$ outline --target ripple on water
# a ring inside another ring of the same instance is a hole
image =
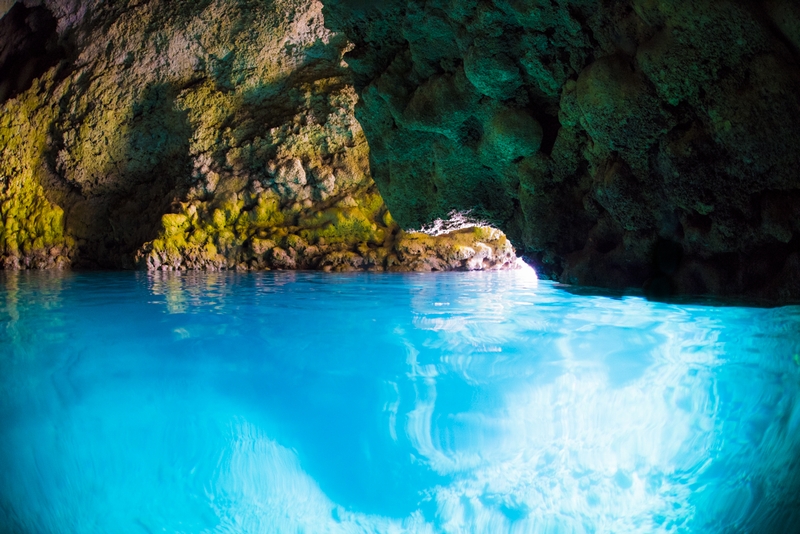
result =
[[[800,307],[762,308],[690,303],[655,303],[636,297],[609,298],[568,292],[523,272],[384,275],[339,275],[308,273],[202,274],[87,273],[83,274],[4,273],[0,298],[0,522],[11,532],[537,532],[792,532],[800,522]]]

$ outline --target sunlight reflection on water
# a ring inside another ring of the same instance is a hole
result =
[[[654,303],[636,297],[618,298],[574,295],[523,272],[417,275],[340,275],[301,273],[146,275],[141,273],[5,274],[0,313],[3,322],[0,367],[0,518],[11,532],[555,532],[789,532],[799,523],[800,453],[800,307],[760,308]]]

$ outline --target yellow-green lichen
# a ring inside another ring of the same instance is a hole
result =
[[[0,110],[0,182],[3,186],[0,190],[0,251],[5,259],[7,267],[29,266],[36,267],[62,266],[66,261],[65,256],[74,243],[64,236],[64,213],[62,209],[48,200],[40,183],[40,178],[47,141],[46,133],[48,124],[52,121],[52,111],[42,104],[41,94],[50,83],[50,78],[46,76],[25,93],[5,103]],[[23,265],[17,263],[21,258]],[[32,260],[36,265],[29,265]]]

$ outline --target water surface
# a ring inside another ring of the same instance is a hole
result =
[[[767,308],[653,303],[637,297],[613,298],[573,294],[521,271],[489,273],[339,275],[307,273],[205,274],[84,273],[80,274],[5,273],[0,280],[0,526],[14,533],[501,532],[568,533],[619,532],[797,532],[800,518],[800,307]]]

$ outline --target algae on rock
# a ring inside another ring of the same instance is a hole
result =
[[[46,0],[43,4],[58,21],[57,43],[67,55],[24,91],[2,104],[0,175],[6,183],[0,198],[3,218],[2,242],[5,268],[92,267],[174,270],[267,269],[383,270],[504,268],[514,265],[513,251],[503,236],[474,233],[429,239],[406,234],[390,216],[369,174],[369,147],[353,112],[357,97],[341,57],[349,43],[324,28],[320,2],[309,0],[243,0],[114,2]],[[449,249],[445,242],[474,251],[460,260],[432,261],[430,251]],[[16,20],[26,20],[23,3],[11,8]],[[414,240],[429,247],[425,250],[398,246]],[[467,234],[491,249],[491,255],[475,243],[464,243]]]
[[[64,211],[48,199],[40,183],[43,160],[46,156],[47,126],[52,119],[52,110],[40,105],[40,96],[52,83],[48,77],[34,84],[31,90],[6,104],[0,118],[0,215],[0,251],[4,269],[34,268],[38,269],[53,268],[62,269],[69,266],[70,253],[73,242],[63,231]]]

